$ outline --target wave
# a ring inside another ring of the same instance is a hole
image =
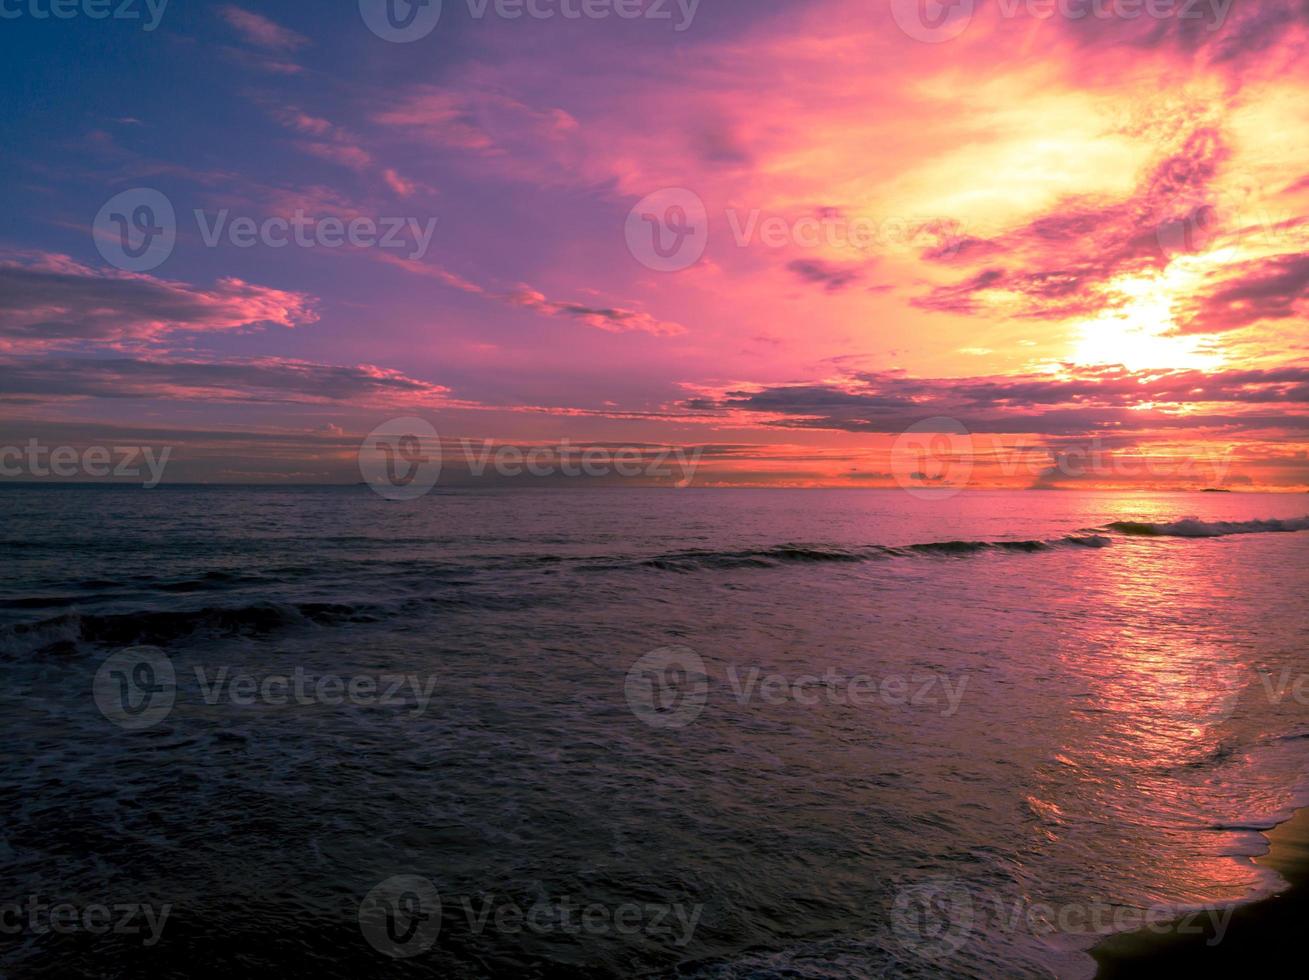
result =
[[[786,544],[756,549],[734,551],[688,550],[641,558],[617,558],[600,561],[588,560],[583,570],[604,571],[637,568],[652,568],[669,571],[691,571],[701,569],[766,568],[784,565],[825,563],[852,564],[881,560],[919,556],[960,557],[990,552],[1037,553],[1068,547],[1101,548],[1111,544],[1111,538],[1098,534],[1077,534],[1050,540],[953,540],[917,543],[897,546],[870,545],[853,548],[843,548],[813,545]]]
[[[1255,533],[1309,531],[1309,516],[1300,518],[1239,521],[1205,521],[1190,517],[1172,522],[1161,523],[1126,521],[1110,522],[1105,529],[1129,536],[1159,536],[1193,538],[1202,538]]]
[[[0,609],[66,611],[37,621],[0,626],[0,654],[67,653],[82,643],[121,645],[162,644],[203,631],[220,635],[265,634],[279,629],[308,624],[374,623],[417,606],[473,606],[489,609],[516,609],[535,604],[541,598],[515,593],[468,591],[449,581],[450,575],[461,578],[477,571],[475,567],[423,569],[417,594],[372,602],[299,602],[260,601],[247,604],[186,609],[141,609],[122,612],[81,613],[76,606],[97,601],[97,595],[45,594],[0,598]],[[546,554],[512,556],[506,563],[523,567],[565,565],[582,572],[622,571],[644,568],[685,573],[710,569],[761,569],[800,564],[853,564],[909,558],[958,559],[989,554],[1038,554],[1063,549],[1098,549],[1112,546],[1115,536],[1202,538],[1239,534],[1309,530],[1309,518],[1209,522],[1190,517],[1172,522],[1113,521],[1104,526],[1045,540],[946,540],[897,545],[866,545],[853,547],[792,543],[742,550],[687,550],[651,556],[577,556]],[[193,577],[148,582],[145,587],[166,596],[229,588],[233,583],[260,584],[274,588],[284,580],[279,575],[209,571]],[[99,580],[77,582],[78,587],[100,591],[126,583]],[[434,595],[431,585],[444,574],[446,590]],[[276,571],[309,572],[307,566]]]
[[[1308,516],[1303,518],[1238,521],[1204,521],[1191,517],[1171,522],[1114,521],[1104,526],[1045,540],[952,540],[917,543],[897,546],[870,545],[853,548],[841,548],[816,545],[785,544],[764,548],[739,551],[696,550],[677,552],[638,559],[616,559],[586,566],[593,570],[645,567],[671,571],[735,568],[765,568],[798,563],[856,563],[914,556],[960,557],[998,552],[1037,553],[1062,548],[1103,548],[1111,545],[1115,534],[1127,537],[1165,537],[1204,538],[1240,534],[1309,530]]]
[[[381,617],[364,607],[341,604],[260,602],[245,606],[219,607],[171,611],[137,610],[125,613],[103,614],[68,613],[31,623],[21,623],[0,628],[0,653],[11,655],[72,652],[82,643],[122,646],[162,644],[200,632],[222,635],[259,635],[295,625],[311,624],[326,625],[348,622],[375,622]]]
[[[86,613],[75,609],[35,621],[0,626],[0,656],[17,657],[32,655],[59,657],[74,654],[87,645],[122,646],[166,644],[199,635],[211,637],[262,637],[282,630],[380,623],[424,611],[459,608],[492,611],[519,611],[542,604],[540,597],[517,593],[486,593],[457,590],[435,594],[352,602],[299,602],[259,601],[248,604],[173,610],[146,608],[122,612]]]
[[[600,567],[608,569],[627,567],[649,567],[663,570],[684,571],[700,568],[725,568],[770,567],[790,563],[858,563],[876,556],[866,550],[856,551],[844,549],[789,545],[782,545],[764,549],[726,552],[698,550],[671,553],[642,559],[614,562]]]

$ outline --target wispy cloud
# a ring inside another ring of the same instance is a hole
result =
[[[218,8],[218,12],[228,24],[236,30],[246,42],[271,50],[292,51],[306,46],[310,43],[308,38],[279,25],[270,19],[262,15],[231,4],[227,4]]]
[[[645,312],[617,307],[598,307],[575,302],[561,302],[549,299],[543,294],[527,286],[523,286],[505,295],[506,301],[513,305],[533,310],[551,316],[572,318],[597,329],[617,333],[637,331],[660,336],[671,336],[687,332],[680,324],[660,320]]]
[[[228,276],[205,288],[153,276],[89,267],[61,254],[36,252],[0,254],[0,351],[22,352],[90,345],[123,349],[159,342],[172,335],[197,332],[229,331],[268,325],[290,327],[314,322],[317,317],[313,298],[305,294],[253,284]]]
[[[902,372],[856,373],[838,384],[793,384],[734,389],[690,399],[688,408],[753,415],[762,425],[857,432],[897,433],[930,418],[952,418],[973,432],[1061,435],[1150,430],[1156,428],[1309,429],[1309,367],[1211,372],[1192,370],[1130,371],[1122,367],[1076,368],[1070,365],[1057,375],[933,378],[912,377]]]
[[[275,403],[339,402],[360,405],[398,403],[434,406],[448,392],[447,388],[407,377],[402,373],[369,365],[341,366],[277,357],[186,359],[170,357],[44,357],[40,358],[7,358],[0,362],[0,401],[53,401],[90,398]]]

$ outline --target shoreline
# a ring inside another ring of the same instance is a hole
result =
[[[1235,907],[1222,941],[1213,944],[1214,925],[1203,917],[1195,922],[1203,931],[1187,935],[1172,933],[1161,935],[1144,930],[1112,936],[1097,944],[1090,952],[1097,964],[1096,980],[1133,980],[1161,975],[1232,976],[1245,972],[1272,975],[1284,969],[1286,944],[1309,919],[1309,807],[1302,807],[1288,820],[1263,833],[1271,843],[1268,853],[1252,859],[1257,865],[1276,871],[1290,886],[1278,894]]]

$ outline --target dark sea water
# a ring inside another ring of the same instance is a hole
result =
[[[893,491],[574,490],[437,493],[398,504],[361,488],[43,488],[0,488],[0,640],[4,728],[0,965],[8,976],[394,976],[1001,977],[1090,975],[1089,946],[1110,927],[1091,913],[1217,907],[1271,892],[1280,883],[1247,860],[1265,847],[1260,834],[1308,798],[1309,675],[1309,497],[1248,494],[966,493],[929,501]],[[93,905],[136,907],[136,931],[67,926]],[[71,905],[57,930],[31,905]]]

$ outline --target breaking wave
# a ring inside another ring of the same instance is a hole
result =
[[[343,604],[262,602],[249,605],[172,611],[136,611],[118,614],[86,614],[72,612],[31,623],[16,624],[0,628],[0,653],[17,654],[32,652],[54,653],[74,650],[79,643],[105,644],[118,646],[162,644],[203,631],[218,635],[262,635],[295,625],[375,621],[377,617],[364,609]]]
[[[791,544],[741,551],[690,550],[637,559],[613,560],[588,566],[596,571],[638,566],[673,571],[690,571],[698,569],[768,567],[801,563],[855,563],[916,556],[962,557],[990,553],[1039,553],[1061,548],[1103,548],[1112,545],[1114,534],[1129,537],[1159,537],[1206,538],[1240,534],[1309,530],[1308,516],[1303,518],[1238,521],[1203,521],[1196,518],[1186,518],[1171,522],[1114,521],[1104,526],[1048,540],[954,540],[927,542],[896,546],[880,545],[846,548]]]
[[[1190,517],[1173,522],[1161,523],[1126,521],[1117,521],[1106,525],[1106,529],[1128,536],[1156,536],[1198,538],[1216,537],[1242,534],[1309,530],[1309,516],[1291,519],[1272,519],[1241,521],[1205,521]]]
[[[673,571],[690,571],[698,569],[767,568],[790,564],[834,563],[845,564],[921,556],[960,557],[999,552],[1035,553],[1070,547],[1099,548],[1112,544],[1107,535],[1087,533],[1048,540],[953,540],[917,543],[897,546],[871,545],[854,548],[841,548],[812,545],[784,544],[765,548],[735,551],[688,550],[641,558],[604,560],[587,564],[583,568],[596,571],[642,567]]]

